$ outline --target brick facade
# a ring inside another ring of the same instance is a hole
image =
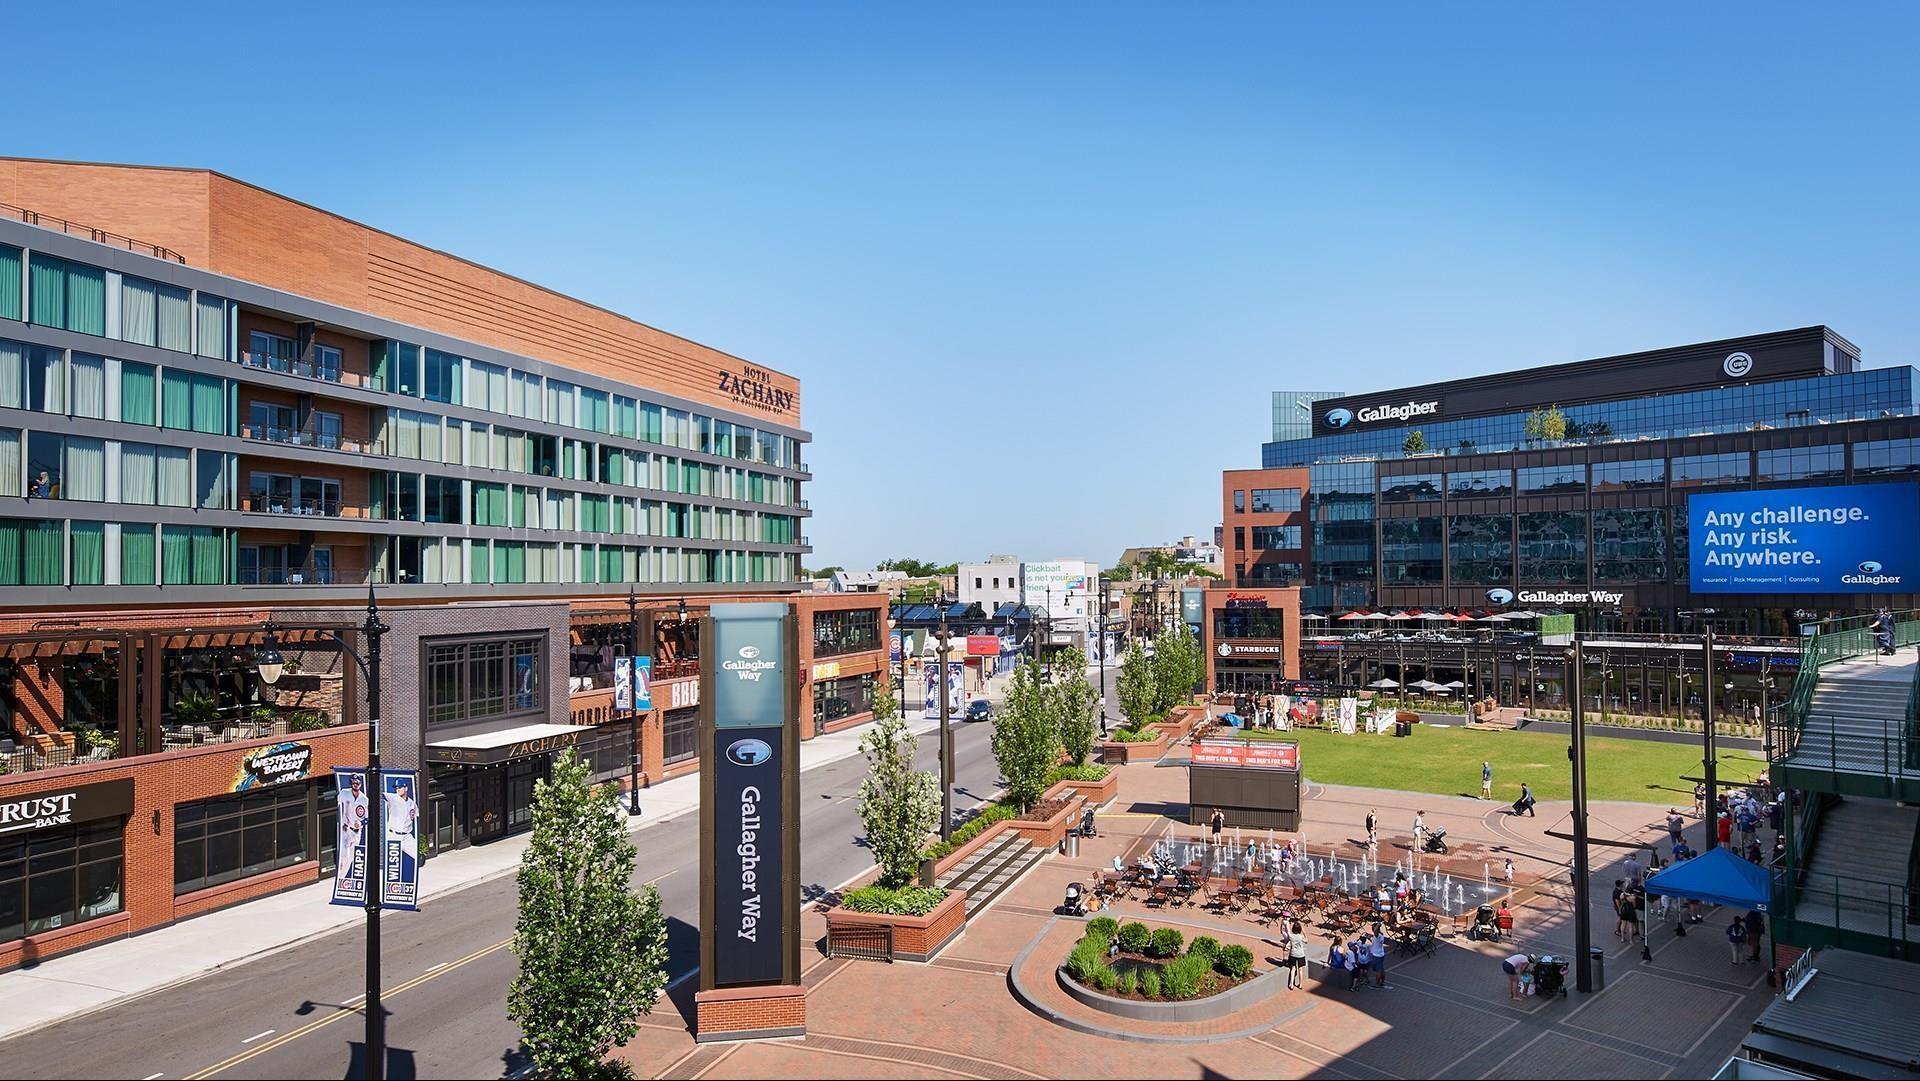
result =
[[[806,987],[778,985],[774,986],[719,989],[698,992],[695,997],[696,1010],[695,1027],[696,1041],[703,1042],[804,1035],[806,1023]]]

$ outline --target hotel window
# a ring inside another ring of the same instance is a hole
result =
[[[196,334],[195,351],[198,355],[216,359],[226,359],[228,354],[228,323],[229,303],[222,298],[201,293],[196,296],[195,314]]]
[[[545,712],[544,649],[540,638],[513,638],[426,645],[426,718],[431,725]]]
[[[1664,487],[1667,478],[1666,463],[1662,458],[1617,462],[1592,462],[1592,488],[1595,492],[1656,489]]]
[[[0,586],[37,585],[63,585],[64,533],[61,522],[0,519]]]
[[[192,346],[193,318],[191,299],[188,291],[126,275],[121,282],[120,339],[127,341],[182,352],[189,352]]]
[[[422,395],[426,400],[457,404],[462,401],[460,382],[461,374],[461,358],[429,348],[424,351]]]
[[[174,821],[174,892],[176,896],[294,865],[314,857],[309,846],[309,783],[289,783],[227,796],[175,805]]]
[[[1585,464],[1574,463],[1565,465],[1518,469],[1518,493],[1523,496],[1558,495],[1579,494],[1586,490]]]
[[[1439,473],[1382,477],[1380,498],[1382,503],[1416,502],[1438,501],[1441,497],[1442,479]]]
[[[0,836],[0,942],[63,928],[122,911],[124,866],[123,817],[96,822]]]
[[[1714,486],[1749,483],[1752,475],[1749,455],[1745,452],[1685,456],[1672,458],[1671,483],[1674,488]]]
[[[71,402],[71,414],[79,418],[106,419],[106,403],[107,361],[101,357],[75,352],[70,356]]]
[[[22,291],[21,287],[22,255],[21,249],[0,244],[0,318],[21,320],[23,316]]]
[[[1252,530],[1252,548],[1264,550],[1282,550],[1297,549],[1301,548],[1302,526],[1254,526]]]
[[[1509,497],[1513,494],[1513,472],[1509,469],[1451,472],[1447,474],[1447,495],[1452,499]]]
[[[35,324],[99,336],[105,335],[105,279],[103,271],[76,263],[71,263],[36,252],[30,256],[30,321]]]
[[[1251,493],[1251,513],[1277,513],[1292,512],[1301,508],[1301,491],[1297,488],[1280,488],[1276,489],[1253,489]]]
[[[1816,479],[1840,479],[1844,477],[1845,447],[1837,444],[1802,448],[1763,449],[1759,453],[1755,479],[1760,482]]]

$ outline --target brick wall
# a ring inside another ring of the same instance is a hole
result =
[[[126,778],[134,780],[133,808],[124,828],[123,912],[24,939],[0,942],[0,969],[10,968],[87,945],[162,926],[181,918],[315,880],[318,864],[307,862],[177,899],[173,891],[173,824],[176,804],[225,794],[232,789],[243,757],[253,749],[274,744],[278,739],[262,739],[0,777],[0,799],[13,799],[43,791]],[[357,725],[295,736],[314,749],[308,778],[326,776],[334,766],[360,764],[365,758],[366,728]]]
[[[702,1042],[744,1037],[748,1034],[783,1035],[803,1033],[806,1022],[806,989],[802,986],[772,986],[701,991],[696,994],[696,1039]]]

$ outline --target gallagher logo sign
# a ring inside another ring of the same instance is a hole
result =
[[[1443,401],[1439,399],[1409,400],[1362,406],[1356,409],[1337,407],[1327,410],[1321,417],[1322,430],[1329,432],[1339,431],[1352,427],[1405,422],[1424,417],[1434,417],[1442,412]]]
[[[1498,605],[1507,605],[1512,603],[1514,599],[1514,591],[1504,588],[1494,588],[1486,591],[1486,598],[1490,603]]]

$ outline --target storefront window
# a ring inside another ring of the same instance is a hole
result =
[[[426,649],[427,689],[426,717],[429,724],[443,724],[545,711],[545,690],[542,678],[543,643],[536,637],[428,645]]]
[[[122,884],[124,860],[123,819],[115,818],[95,823],[0,836],[0,942],[58,929],[119,912],[124,908]]]
[[[663,763],[669,765],[694,758],[697,754],[696,736],[698,708],[667,711],[663,719]]]
[[[313,857],[308,848],[309,784],[288,784],[239,794],[180,804],[175,809],[174,856],[175,867],[174,892],[176,896],[292,865]]]
[[[1213,614],[1212,629],[1214,639],[1285,639],[1285,610],[1274,608],[1228,608],[1218,610]]]
[[[814,684],[814,697],[813,714],[816,727],[825,724],[872,711],[872,701],[876,684],[876,675],[868,674],[862,676],[820,681]]]
[[[814,656],[827,656],[875,649],[879,646],[878,633],[879,612],[875,608],[846,611],[819,611],[814,616]]]
[[[169,745],[212,742],[258,702],[258,677],[250,655],[230,649],[179,649],[163,651],[161,718],[163,736]]]

